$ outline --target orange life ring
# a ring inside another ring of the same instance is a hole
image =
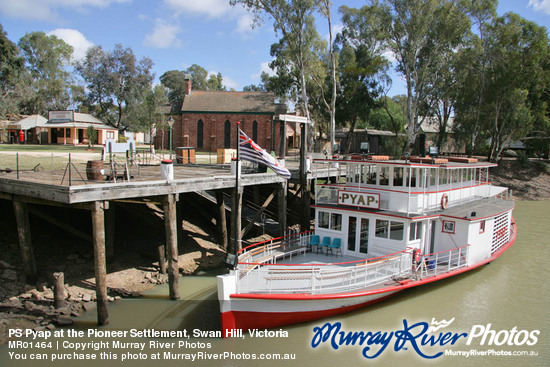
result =
[[[415,260],[418,264],[421,260],[421,255],[422,257],[421,251],[422,250],[418,249],[415,254]]]
[[[446,209],[448,208],[448,204],[449,200],[448,196],[446,193],[442,195],[441,202],[441,208],[445,210]]]

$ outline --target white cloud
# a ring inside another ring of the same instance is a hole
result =
[[[0,1],[0,13],[9,17],[29,19],[42,20],[58,21],[60,17],[56,10],[63,8],[70,8],[75,10],[82,11],[89,7],[103,8],[107,7],[113,3],[120,3],[129,2],[133,0],[19,0],[15,1]]]
[[[260,80],[262,72],[266,72],[268,75],[272,76],[276,75],[275,71],[270,68],[269,66],[269,62],[262,62],[260,65],[260,71],[257,73],[252,75],[251,78],[254,80]]]
[[[214,18],[218,18],[232,11],[232,7],[229,5],[229,1],[225,0],[165,0],[165,3],[171,8],[179,13],[195,15],[205,15]]]
[[[253,19],[251,15],[247,13],[241,16],[240,16],[237,22],[237,27],[235,31],[240,34],[245,38],[248,38],[251,33],[254,33],[258,31],[254,29],[253,29],[252,25],[253,23]]]
[[[233,89],[235,90],[239,90],[240,88],[240,86],[238,82],[227,76],[223,76],[222,84],[229,90]]]
[[[53,35],[62,40],[73,47],[73,60],[80,60],[84,58],[89,47],[92,47],[94,44],[88,40],[86,38],[82,33],[78,31],[73,29],[60,28],[52,31],[47,34],[49,35]]]
[[[529,2],[528,6],[532,8],[536,11],[542,11],[548,14],[550,14],[550,0],[529,0]]]
[[[181,31],[180,27],[176,25],[168,24],[165,20],[157,18],[155,21],[155,26],[152,32],[145,37],[144,41],[144,45],[146,46],[165,49],[166,48],[177,47],[181,45],[181,41],[179,40],[178,35]]]

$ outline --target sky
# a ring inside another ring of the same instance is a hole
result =
[[[9,39],[16,44],[26,33],[40,31],[55,35],[74,47],[73,60],[83,58],[88,47],[98,45],[111,52],[117,43],[132,49],[137,58],[148,57],[154,61],[153,71],[157,79],[165,72],[171,70],[184,70],[195,63],[212,73],[222,73],[223,83],[228,89],[242,90],[244,86],[261,83],[261,71],[271,72],[267,64],[271,61],[270,46],[278,40],[269,18],[261,27],[251,28],[251,16],[241,7],[231,7],[228,0],[0,0],[0,21]],[[498,11],[500,15],[512,11],[550,30],[550,0],[500,0]],[[341,29],[341,21],[338,9],[341,5],[360,7],[366,4],[366,0],[333,0],[333,26],[335,30]],[[404,84],[398,75],[393,73],[393,85],[389,95],[405,93]],[[328,39],[326,20],[318,18],[317,24],[320,34]]]

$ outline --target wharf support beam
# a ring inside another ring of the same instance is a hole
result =
[[[107,288],[106,257],[105,234],[105,216],[104,212],[106,203],[100,202],[95,202],[91,204],[91,214],[93,230],[94,269],[95,273],[97,307],[98,321],[98,325],[105,325],[109,323],[108,316],[108,305]]]
[[[168,267],[167,267],[169,282],[169,289],[170,299],[175,300],[180,298],[179,291],[179,282],[178,245],[178,240],[176,197],[174,194],[170,194],[164,197],[163,204],[165,225],[166,241],[166,246],[168,261]]]
[[[28,208],[27,203],[14,198],[13,203],[17,225],[17,228],[22,260],[24,265],[24,269],[27,283],[32,284],[37,281],[37,272],[36,263],[33,252]]]

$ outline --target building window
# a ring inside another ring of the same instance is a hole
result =
[[[114,131],[107,131],[106,134],[106,138],[109,139],[114,139],[115,135],[114,137]]]
[[[485,232],[485,220],[484,220],[480,222],[480,230],[479,232],[480,234]]]
[[[204,126],[203,121],[199,119],[197,123],[197,149],[203,149],[203,136],[204,136],[203,132]]]
[[[409,241],[419,240],[421,238],[422,222],[415,222],[417,223],[412,223],[410,224],[410,228]]]
[[[225,121],[224,130],[224,148],[228,149],[231,145],[231,124],[229,120],[227,120]]]
[[[252,140],[257,143],[258,141],[258,122],[255,120],[254,119],[252,126]]]
[[[443,221],[442,224],[442,232],[447,233],[454,234],[455,232],[455,222],[453,221]]]
[[[65,131],[65,137],[70,138],[71,136],[71,130],[66,128]]]

